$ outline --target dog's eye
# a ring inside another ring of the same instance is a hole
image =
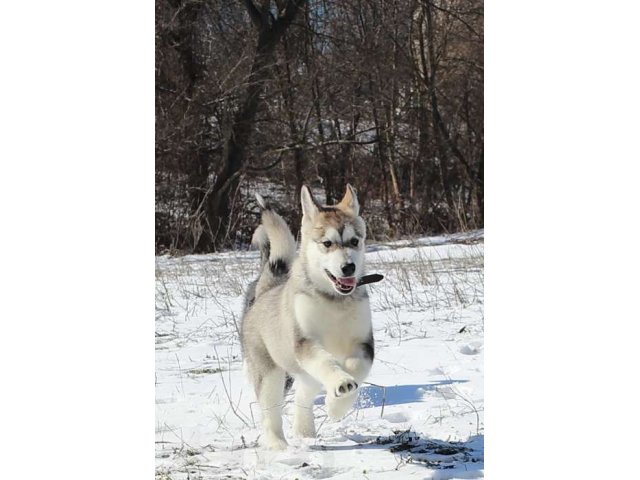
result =
[[[353,247],[357,247],[359,243],[359,240],[356,238],[352,238],[350,243]]]
[[[330,248],[332,246],[332,242],[328,240],[326,241],[324,241],[323,244],[326,248]]]

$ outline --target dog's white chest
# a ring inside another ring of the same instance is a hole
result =
[[[294,302],[296,318],[299,327],[304,336],[320,342],[326,350],[337,356],[342,357],[351,355],[355,347],[368,339],[371,328],[371,315],[369,302],[367,298],[356,301],[334,301],[300,294],[296,296]]]

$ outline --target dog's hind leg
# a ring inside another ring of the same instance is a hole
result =
[[[287,443],[284,436],[282,425],[282,409],[284,401],[285,371],[276,366],[274,366],[260,376],[260,381],[257,387],[257,394],[261,409],[262,414],[263,438],[262,442],[265,447],[275,450],[281,450],[287,448]]]
[[[315,426],[314,421],[313,406],[316,395],[320,392],[322,385],[306,374],[301,374],[295,378],[295,401],[294,434],[298,436],[312,438],[316,436]]]

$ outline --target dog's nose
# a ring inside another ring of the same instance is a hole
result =
[[[342,266],[342,273],[347,277],[352,275],[355,271],[356,267],[354,263],[349,263]]]

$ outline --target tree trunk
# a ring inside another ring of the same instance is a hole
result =
[[[287,83],[281,89],[285,107],[290,136],[290,141],[295,145],[302,145],[306,139],[306,130],[304,126],[301,133],[296,122],[294,99],[294,85],[292,78],[290,64],[293,60],[290,50],[289,40],[285,34],[283,39],[285,66],[284,71],[281,75]],[[303,185],[305,160],[304,153],[300,146],[293,149],[294,172],[295,198],[294,205],[300,205],[300,200],[301,190]],[[292,225],[296,226],[300,225],[301,219],[301,212],[297,208],[290,219]]]
[[[231,200],[238,188],[241,174],[246,158],[246,147],[253,131],[255,118],[265,83],[269,76],[269,65],[278,42],[289,26],[305,0],[289,0],[282,14],[274,20],[269,10],[269,2],[263,2],[260,10],[250,0],[244,0],[251,19],[259,33],[252,66],[242,105],[235,116],[224,146],[222,167],[218,173],[205,204],[206,227],[195,249],[197,253],[212,251],[228,239],[228,231]]]

